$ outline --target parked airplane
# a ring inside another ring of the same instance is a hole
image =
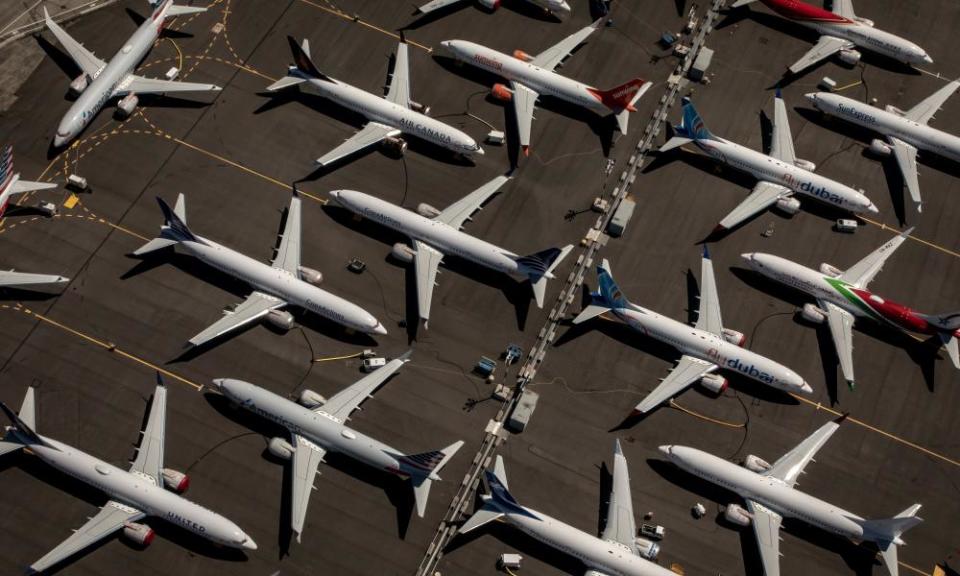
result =
[[[303,531],[306,512],[318,467],[328,452],[341,453],[374,468],[387,471],[403,478],[409,478],[413,486],[418,515],[423,518],[432,482],[440,480],[439,472],[464,443],[458,441],[441,450],[407,455],[345,425],[354,411],[409,360],[409,352],[389,362],[327,400],[312,390],[304,390],[296,403],[245,381],[225,378],[212,381],[219,392],[242,407],[278,424],[290,432],[289,441],[279,436],[269,440],[268,449],[273,456],[291,461],[291,528],[299,540]]]
[[[960,356],[957,339],[960,335],[960,313],[932,314],[920,314],[903,305],[881,297],[867,290],[868,285],[914,228],[909,228],[849,268],[844,271],[824,262],[817,271],[779,257],[762,253],[748,253],[742,255],[752,269],[764,276],[814,297],[817,304],[805,304],[801,312],[803,319],[817,324],[828,323],[843,375],[851,389],[855,386],[852,353],[852,328],[857,318],[867,318],[910,334],[925,334],[939,337],[955,366],[960,369]]]
[[[164,215],[165,221],[159,236],[132,253],[141,256],[172,246],[182,246],[188,253],[216,269],[245,282],[254,288],[254,292],[230,312],[225,310],[222,318],[189,340],[191,346],[200,346],[218,337],[263,318],[279,329],[288,330],[294,326],[294,316],[281,308],[293,305],[317,314],[353,330],[383,335],[388,332],[375,317],[360,307],[317,286],[322,280],[322,273],[301,265],[301,233],[300,198],[295,190],[291,200],[280,245],[271,264],[267,265],[194,233],[186,226],[185,197],[180,193],[173,211],[161,198],[157,198]]]
[[[60,147],[68,143],[83,130],[109,100],[115,97],[122,97],[117,104],[118,112],[124,116],[132,114],[138,103],[138,94],[163,94],[175,92],[219,91],[221,87],[211,84],[193,83],[141,77],[132,73],[150,50],[160,33],[167,18],[201,12],[207,8],[174,5],[171,0],[148,0],[153,10],[150,18],[146,19],[109,62],[103,61],[70,36],[52,20],[44,7],[45,23],[83,73],[70,83],[71,91],[80,95],[59,123],[54,141],[54,147]]]
[[[497,455],[494,471],[484,471],[490,494],[481,495],[482,506],[459,528],[459,533],[464,534],[495,520],[505,521],[536,540],[576,558],[586,565],[586,576],[675,576],[673,572],[644,558],[655,558],[659,549],[658,545],[638,538],[633,511],[627,464],[619,443],[616,439],[614,457],[613,480],[604,529],[599,538],[540,512],[520,505],[509,491],[502,457]]]
[[[579,324],[608,312],[638,332],[670,345],[683,354],[668,376],[645,398],[634,408],[633,415],[645,414],[699,381],[702,386],[720,396],[728,385],[727,379],[715,373],[719,369],[729,370],[751,378],[763,384],[789,392],[810,394],[813,390],[798,374],[783,365],[742,347],[746,339],[745,334],[723,327],[712,262],[705,244],[702,261],[701,288],[697,321],[692,328],[686,324],[660,315],[627,300],[613,279],[609,263],[605,258],[598,268],[598,291],[591,294],[592,302],[573,320],[573,324]]]
[[[301,46],[289,35],[288,40],[296,64],[288,68],[287,76],[270,85],[267,90],[271,92],[304,84],[321,96],[366,117],[369,122],[361,130],[331,151],[316,160],[317,165],[326,166],[380,142],[398,154],[404,154],[407,144],[400,134],[414,136],[465,156],[476,153],[482,155],[483,151],[479,144],[467,134],[428,116],[429,108],[412,100],[411,95],[407,44],[401,41],[398,47],[393,74],[385,97],[380,97],[330,77],[319,71],[311,59],[309,44],[306,38]]]
[[[136,456],[129,470],[119,468],[68,445],[36,433],[35,390],[29,386],[18,416],[0,401],[0,406],[13,423],[0,441],[0,455],[23,449],[59,471],[91,486],[108,495],[110,499],[97,513],[59,545],[30,566],[30,573],[42,572],[121,530],[125,538],[141,546],[148,546],[156,536],[152,528],[138,521],[148,516],[160,518],[220,545],[256,551],[257,544],[234,523],[226,518],[178,495],[187,489],[190,480],[186,474],[164,467],[164,449],[166,402],[166,389],[158,376],[158,382]]]
[[[541,8],[561,21],[565,20],[570,16],[571,8],[566,0],[524,0],[527,2]],[[427,14],[437,10],[464,1],[462,0],[432,0],[416,9],[419,14]],[[492,11],[496,10],[501,4],[501,0],[476,0],[480,5],[486,9]]]
[[[410,237],[413,247],[400,243],[394,245],[391,254],[400,261],[414,263],[418,301],[419,317],[428,325],[433,291],[439,266],[445,255],[453,255],[509,275],[529,279],[537,306],[543,308],[547,280],[553,278],[553,271],[573,248],[571,244],[560,248],[550,248],[525,256],[521,256],[459,231],[466,221],[509,180],[509,176],[499,176],[442,211],[422,202],[415,213],[370,195],[350,190],[339,190],[329,192],[337,202],[351,211]]]
[[[681,125],[674,128],[675,135],[660,148],[661,153],[692,142],[701,150],[718,161],[749,173],[759,181],[751,194],[719,223],[714,232],[731,229],[773,205],[790,216],[800,210],[800,201],[795,195],[805,195],[854,213],[878,213],[877,209],[864,193],[813,172],[816,167],[814,163],[796,157],[784,103],[778,88],[776,95],[772,143],[769,155],[745,147],[714,135],[708,129],[688,97],[683,97],[683,114]]]
[[[562,76],[554,72],[573,50],[598,28],[604,19],[600,19],[536,56],[517,50],[510,56],[472,42],[460,40],[440,42],[455,58],[507,79],[511,87],[496,83],[490,93],[499,100],[512,101],[518,127],[520,144],[525,154],[529,153],[531,127],[536,101],[542,95],[551,96],[588,109],[601,115],[614,114],[620,133],[626,134],[630,112],[635,110],[634,105],[652,84],[640,78],[636,78],[620,86],[607,90],[600,90]]]
[[[11,271],[0,271],[0,288],[7,288],[30,289],[39,285],[57,285],[69,283],[70,279],[62,276],[56,275],[40,274]]]
[[[934,153],[960,163],[960,137],[932,128],[927,125],[946,100],[960,87],[960,82],[954,80],[909,110],[904,111],[890,105],[882,109],[839,95],[821,92],[806,95],[815,108],[827,114],[833,115],[860,126],[881,133],[887,142],[877,139],[872,140],[869,148],[872,153],[881,156],[894,156],[904,181],[919,213],[921,209],[917,164],[917,150]]]
[[[851,0],[832,0],[832,11],[795,0],[759,0],[781,16],[816,31],[821,35],[817,43],[799,60],[789,67],[789,71],[795,74],[835,54],[839,54],[839,59],[847,65],[854,66],[860,61],[861,53],[854,48],[863,48],[905,63],[915,65],[934,62],[922,48],[912,42],[874,27],[873,21],[855,15]],[[730,8],[736,8],[750,3],[756,0],[737,0]]]
[[[0,156],[0,219],[3,216],[7,208],[12,197],[16,195],[39,190],[56,188],[57,184],[51,183],[33,182],[21,180],[19,173],[14,173],[13,152],[12,145],[7,145]]]
[[[857,542],[868,541],[878,546],[887,569],[892,576],[898,576],[897,546],[904,544],[901,535],[923,520],[915,515],[922,505],[916,504],[892,518],[871,520],[862,517],[797,490],[795,486],[805,467],[838,428],[845,416],[826,424],[771,465],[754,455],[747,456],[743,467],[694,448],[674,445],[660,446],[660,450],[673,463],[683,470],[735,493],[745,501],[746,509],[738,504],[729,504],[723,513],[727,521],[742,526],[752,525],[766,576],[778,576],[780,572],[779,532],[783,517],[797,519],[832,533],[847,537]]]

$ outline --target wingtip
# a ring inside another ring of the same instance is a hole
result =
[[[158,369],[156,372],[155,370],[156,383],[158,387],[165,387],[165,383],[163,379],[162,375]]]
[[[410,348],[405,352],[401,355],[396,358],[399,360],[401,360],[405,362],[409,361],[411,356],[413,352],[413,348]]]
[[[521,147],[524,155],[525,157],[529,157],[530,152],[529,147],[529,145],[522,145]]]
[[[620,440],[619,438],[615,438],[614,453],[616,455],[623,456],[622,448],[621,445]]]
[[[850,413],[851,412],[844,412],[843,414],[834,420],[834,423],[838,424],[838,425],[842,423],[849,417]]]
[[[775,92],[775,97],[782,100],[782,95],[781,88],[778,83],[776,87]]]
[[[709,260],[711,259],[707,243],[703,243],[702,255],[704,259]]]

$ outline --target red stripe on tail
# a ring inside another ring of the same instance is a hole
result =
[[[635,95],[647,81],[639,78],[635,78],[626,83],[609,90],[600,90],[593,88],[588,88],[591,94],[611,110],[618,111],[624,110],[635,111],[632,101]]]

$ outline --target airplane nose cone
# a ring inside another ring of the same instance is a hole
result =
[[[378,322],[376,326],[373,329],[373,333],[381,335],[385,335],[388,333],[386,329],[382,324]]]
[[[879,209],[871,202],[870,202],[868,207],[867,208],[868,211],[874,214],[878,214],[879,213]]]
[[[243,549],[249,550],[253,551],[258,549],[258,547],[254,540],[250,536],[246,536],[245,540],[243,541],[241,545]]]
[[[475,153],[482,156],[485,154],[484,150],[478,145]]]
[[[69,135],[63,136],[58,134],[54,137],[53,144],[55,148],[63,147],[69,140]]]
[[[213,379],[211,383],[211,388],[219,392],[223,392],[223,385],[227,379],[219,378],[217,379]]]
[[[812,387],[805,381],[802,381],[802,385],[800,386],[800,390],[806,394],[811,394],[813,391]]]
[[[816,105],[817,101],[817,93],[808,93],[803,96],[814,105]]]
[[[923,61],[928,64],[932,64],[933,63],[933,59],[929,56],[930,55],[924,54],[922,58]]]
[[[754,253],[743,253],[742,255],[741,253],[741,258],[745,260],[749,263],[752,263],[754,258]]]
[[[663,445],[658,448],[659,451],[665,455],[670,456],[672,453],[672,445]]]

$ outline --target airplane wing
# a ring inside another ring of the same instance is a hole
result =
[[[131,465],[130,471],[144,474],[151,477],[158,486],[162,485],[162,473],[164,457],[165,424],[166,416],[166,388],[163,384],[158,373],[157,377],[158,383],[156,387],[150,407],[147,423],[141,433],[141,437],[136,456]]]
[[[418,240],[414,240],[413,245],[415,252],[414,263],[419,314],[420,318],[428,321],[432,301],[433,289],[436,283],[438,268],[444,256],[441,252]]]
[[[904,113],[905,117],[913,121],[926,125],[936,112],[940,109],[943,104],[960,86],[960,81],[954,80]]]
[[[911,198],[917,206],[918,211],[920,210],[921,202],[918,177],[917,154],[917,148],[893,136],[888,136],[887,139],[892,148],[894,157],[901,172],[903,179]]]
[[[106,62],[97,57],[69,35],[57,24],[51,19],[45,7],[44,8],[44,14],[47,27],[48,27],[72,59],[83,72],[91,78],[95,78],[106,65]]]
[[[18,272],[12,271],[0,271],[0,288],[4,287],[15,288],[27,288],[38,285],[57,284],[64,284],[69,282],[69,278],[56,275],[38,274]]]
[[[590,25],[565,38],[555,45],[534,57],[531,63],[536,66],[549,70],[553,70],[567,58],[574,49],[599,28],[603,19],[599,19]]]
[[[400,130],[386,125],[375,122],[369,122],[358,132],[331,151],[315,161],[318,165],[325,166],[361,150],[376,144],[389,137],[400,135]]]
[[[529,147],[532,124],[535,107],[539,94],[535,91],[513,80],[511,84],[513,91],[512,101],[517,123],[519,139],[521,146],[525,149]]]
[[[764,576],[779,576],[780,572],[779,560],[780,556],[779,547],[780,538],[779,533],[782,521],[782,516],[758,503],[748,499],[746,503],[748,511],[752,514],[752,525],[760,554]]]
[[[273,310],[285,306],[287,302],[256,290],[232,311],[224,311],[224,316],[216,322],[189,340],[189,344],[193,346],[200,346],[226,333],[246,325],[264,316]]]
[[[780,199],[792,195],[789,188],[769,182],[759,181],[749,196],[746,198],[720,221],[719,226],[724,229],[731,229],[770,207]]]
[[[272,262],[272,267],[284,270],[299,278],[300,274],[299,270],[301,258],[301,199],[295,191],[287,212],[285,225],[281,237],[281,243]]]
[[[666,378],[645,398],[635,408],[635,412],[646,413],[659,405],[675,396],[698,381],[701,377],[718,369],[717,365],[690,356],[684,355]]]
[[[476,212],[481,209],[483,204],[499,190],[510,178],[509,176],[501,175],[488,182],[465,197],[450,205],[433,219],[459,230],[468,219]]]
[[[869,283],[882,269],[885,262],[907,238],[914,228],[912,227],[899,234],[842,273],[839,279],[862,289],[866,289]]]
[[[91,546],[124,527],[127,523],[139,520],[146,516],[144,512],[111,500],[104,505],[100,511],[59,545],[31,565],[30,569],[35,572],[42,572],[75,554]]]
[[[357,409],[368,398],[409,360],[410,351],[392,360],[382,367],[372,372],[342,391],[333,396],[317,409],[344,421],[348,420],[351,413]]]
[[[827,322],[842,372],[846,381],[850,384],[854,382],[854,375],[852,353],[853,348],[852,339],[852,328],[856,318],[846,311],[831,303],[819,300],[820,307],[827,312]]]
[[[298,543],[303,530],[310,495],[315,488],[314,482],[319,464],[323,462],[326,450],[297,434],[293,434],[293,443],[296,448],[292,457],[291,490],[291,530],[296,533]]]
[[[817,43],[803,56],[799,60],[789,67],[789,71],[793,74],[797,74],[807,68],[837,53],[843,49],[853,48],[855,46],[851,41],[829,36],[821,36]]]
[[[814,459],[815,455],[832,436],[839,427],[839,419],[825,424],[795,447],[776,461],[769,470],[764,473],[765,476],[776,478],[782,481],[792,488],[797,484],[797,479],[803,472],[806,465]]]
[[[856,17],[851,0],[832,0],[832,12],[835,14],[844,18],[853,19]]]
[[[773,125],[773,135],[771,147],[770,156],[778,159],[791,165],[795,163],[796,157],[785,104],[778,89],[775,99],[775,103]]]
[[[28,192],[46,189],[57,188],[59,184],[53,183],[33,182],[16,179],[11,188],[9,194],[12,195],[20,194]]]
[[[464,0],[432,0],[416,9],[418,13],[427,14],[434,11],[463,1]]]
[[[637,554],[636,541],[637,532],[632,503],[627,463],[621,449],[619,439],[616,439],[615,448],[612,487],[608,504],[605,527],[601,536],[603,540],[621,543]]]
[[[410,97],[410,87],[408,53],[408,46],[405,42],[401,42],[398,46],[392,76],[390,80],[389,89],[385,98],[389,101],[409,109]]]
[[[698,329],[722,336],[722,321],[714,271],[711,258],[705,244],[702,260],[701,285],[697,322],[694,326]]]
[[[221,91],[220,87],[213,84],[186,82],[161,79],[148,78],[130,74],[115,89],[111,96],[123,96],[130,93],[145,94],[157,94],[179,92]]]

